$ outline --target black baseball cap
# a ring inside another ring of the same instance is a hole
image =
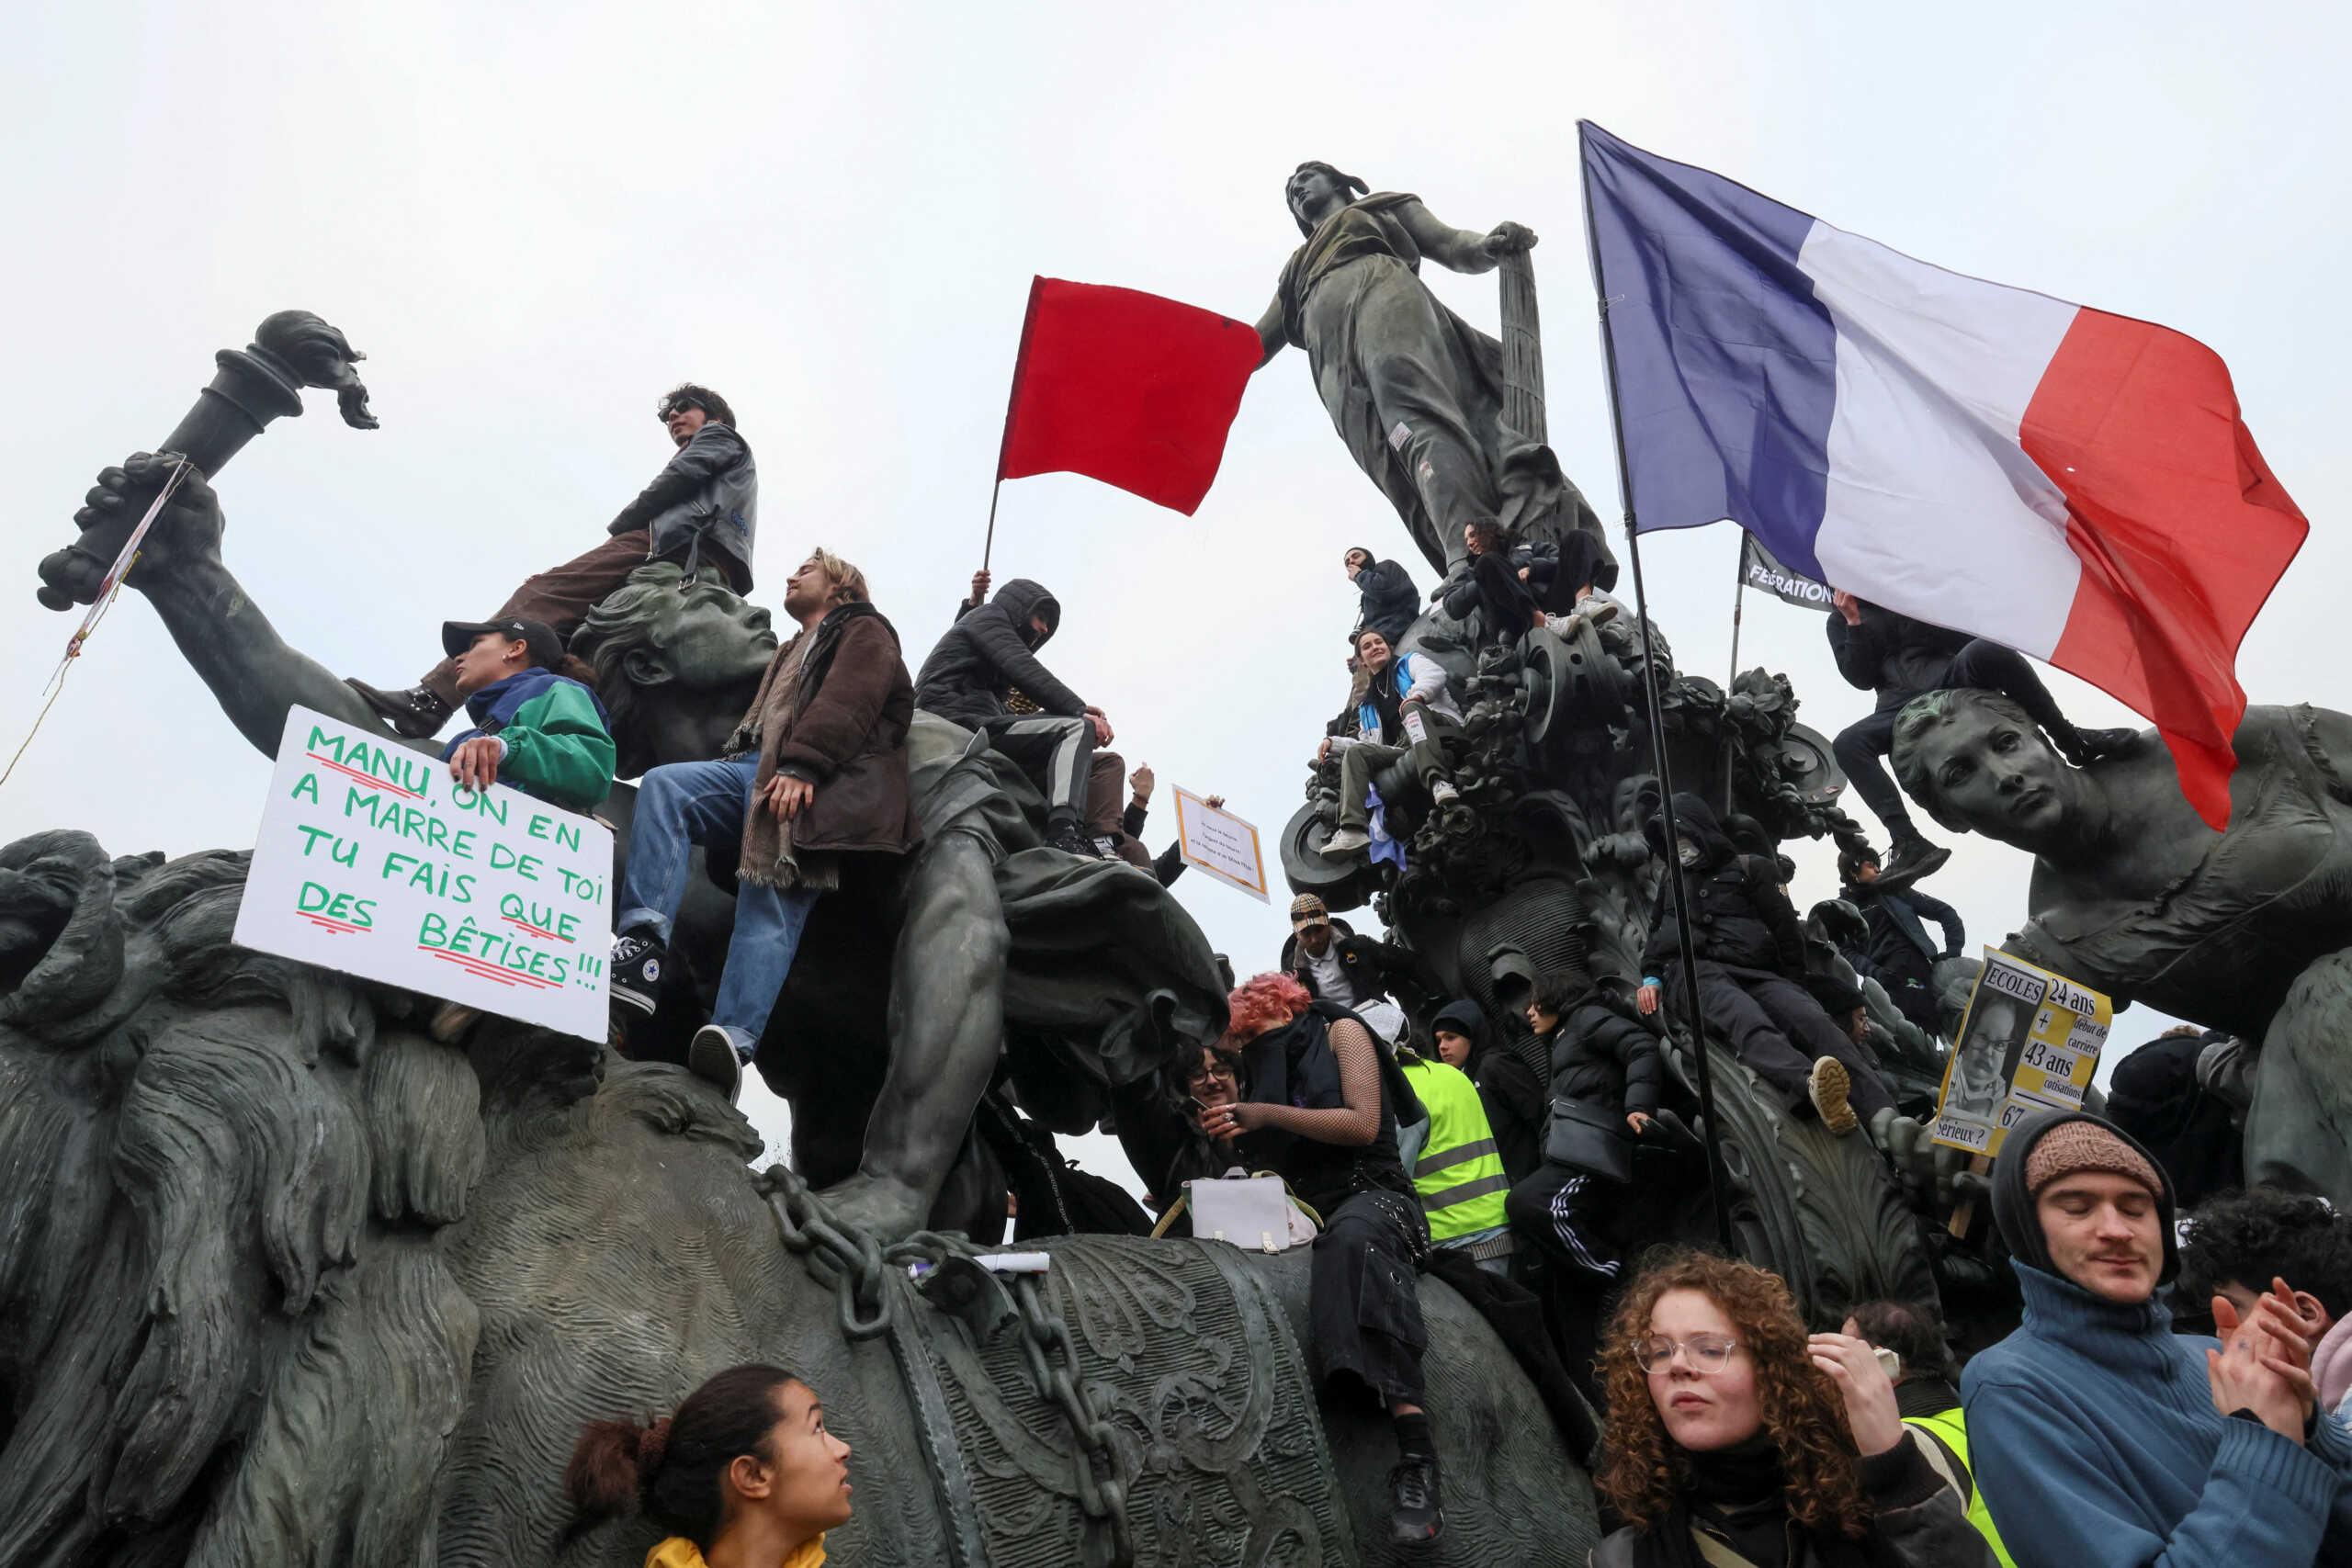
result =
[[[539,621],[513,617],[478,623],[453,621],[444,623],[441,637],[446,653],[453,659],[463,655],[480,634],[492,633],[526,642],[531,664],[552,670],[560,669],[565,656],[564,643],[551,626]]]

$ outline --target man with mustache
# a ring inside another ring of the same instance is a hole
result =
[[[2272,1280],[2244,1314],[2222,1295],[2211,1302],[2220,1339],[2175,1335],[2156,1291],[2179,1271],[2170,1181],[2139,1145],[2099,1117],[2071,1111],[2035,1116],[2011,1130],[1994,1172],[1993,1209],[2024,1296],[2022,1325],[1969,1363],[1962,1379],[1966,1423],[1978,1485],[2018,1568],[2295,1568],[2352,1561],[2352,1431],[2316,1408],[2307,1344],[2287,1281]]]

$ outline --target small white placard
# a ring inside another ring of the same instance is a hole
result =
[[[238,944],[386,983],[600,1042],[607,1034],[606,964],[610,945],[614,843],[610,830],[594,820],[496,784],[481,794],[455,784],[446,762],[302,706],[289,710],[234,933]]]
[[[1259,830],[1253,825],[1227,812],[1209,806],[1204,798],[1179,787],[1176,792],[1180,852],[1184,863],[1264,902],[1270,901]]]

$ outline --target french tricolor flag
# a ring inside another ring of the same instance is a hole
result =
[[[2303,517],[2262,462],[2220,356],[2183,333],[1933,267],[1787,207],[1715,174],[1656,157],[1582,121],[1583,181],[1634,525],[1640,532],[1736,520],[1792,568],[1895,611],[2003,643],[2094,682],[2155,723],[2172,751],[2186,796],[2215,829],[2227,825],[2233,737],[2245,705],[2233,668],[2239,642],[2309,531]]]

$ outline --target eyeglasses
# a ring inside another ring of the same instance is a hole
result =
[[[1680,1342],[1661,1335],[1645,1335],[1634,1342],[1635,1362],[1646,1375],[1664,1371],[1671,1363],[1678,1349],[1682,1351],[1695,1371],[1709,1375],[1722,1372],[1733,1352],[1741,1348],[1738,1341],[1726,1337],[1701,1333]]]

